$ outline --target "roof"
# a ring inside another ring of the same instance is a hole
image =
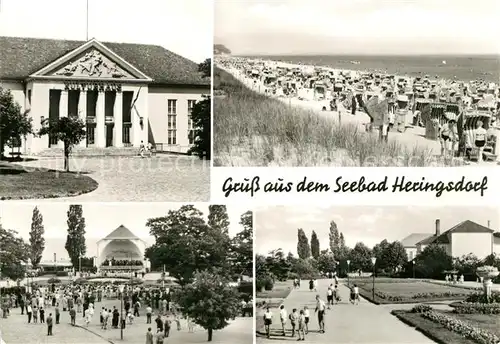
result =
[[[450,237],[452,233],[495,233],[492,229],[478,224],[470,220],[466,220],[458,224],[446,231],[440,234],[439,236],[433,235],[417,243],[419,245],[428,245],[433,243],[440,244],[450,244]]]
[[[152,45],[125,43],[99,42],[144,73],[153,79],[153,84],[210,86],[210,78],[205,78],[198,70],[198,65],[194,62],[157,45]],[[24,79],[54,61],[86,43],[85,41],[61,40],[34,38],[8,37],[0,36],[0,80],[13,80]]]
[[[413,233],[401,240],[403,247],[416,247],[419,242],[431,236],[429,233]]]
[[[104,240],[123,239],[139,239],[136,235],[132,233],[129,229],[122,225],[121,225],[113,231],[104,238]]]

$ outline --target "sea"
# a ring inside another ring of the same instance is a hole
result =
[[[394,55],[388,56],[352,55],[310,55],[294,56],[260,55],[258,56],[247,56],[245,57],[256,58],[286,62],[296,64],[320,66],[325,66],[338,69],[367,71],[374,72],[384,72],[397,75],[406,76],[423,76],[427,75],[431,77],[437,76],[444,79],[466,81],[479,80],[483,80],[487,82],[494,82],[498,84],[500,80],[500,55],[479,55],[475,56],[453,55],[442,55],[398,56]]]

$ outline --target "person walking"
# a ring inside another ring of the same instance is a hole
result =
[[[305,341],[305,336],[306,332],[305,331],[306,327],[305,318],[305,312],[304,310],[300,310],[300,312],[298,316],[298,341]]]
[[[56,324],[59,324],[60,320],[60,313],[59,304],[57,303],[55,307],[55,318]]]
[[[45,323],[45,311],[43,307],[40,307],[39,311],[40,317],[40,323]]]
[[[38,310],[36,306],[34,306],[33,309],[33,316],[32,314],[33,319],[33,323],[36,324],[38,323]]]
[[[52,313],[49,313],[49,315],[46,320],[47,326],[47,334],[48,336],[52,336],[53,334],[52,330],[53,328],[53,322]]]
[[[282,335],[285,336],[286,336],[286,325],[288,317],[288,315],[284,305],[281,305],[280,308],[280,317],[282,328]]]
[[[318,331],[321,333],[325,333],[325,326],[324,322],[325,310],[326,306],[324,301],[320,299],[320,295],[316,295],[316,306],[315,313],[317,313],[319,326],[320,330]]]
[[[304,328],[305,334],[308,334],[308,326],[310,318],[310,312],[308,306],[304,306],[303,312],[304,316]]]
[[[171,321],[168,315],[164,323],[164,335],[167,339],[169,337],[171,326]]]
[[[76,325],[76,311],[74,307],[72,307],[69,312],[70,316],[71,325],[74,326]]]
[[[311,279],[309,282],[309,290],[312,292],[314,289],[314,281]]]
[[[26,306],[26,311],[28,318],[28,324],[30,324],[32,319],[32,308],[31,304],[28,303],[27,308]]]
[[[327,303],[328,309],[331,309],[331,305],[333,305],[333,285],[331,285],[328,287],[327,294]]]
[[[273,315],[269,308],[270,307],[267,307],[263,317],[264,317],[264,321],[266,334],[267,338],[270,338],[270,327],[272,323],[272,319]]]
[[[146,344],[153,344],[153,340],[154,338],[153,334],[151,330],[151,327],[149,327],[146,334]]]
[[[160,314],[158,314],[156,319],[155,320],[157,329],[157,333],[162,332],[163,332],[163,322]]]
[[[146,309],[147,324],[151,324],[152,313],[152,309],[150,305],[148,305],[148,307]]]
[[[297,324],[299,316],[297,309],[293,308],[292,312],[289,317],[290,321],[291,321],[292,331],[292,337],[295,337],[295,333],[297,328]]]

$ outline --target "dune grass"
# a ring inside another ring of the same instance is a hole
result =
[[[446,166],[460,164],[454,159],[445,160],[436,158],[429,149],[417,146],[411,148],[396,141],[380,142],[377,134],[369,134],[350,122],[341,124],[330,118],[320,116],[312,110],[288,105],[277,99],[272,99],[249,89],[229,73],[216,67],[214,73],[214,87],[216,96],[214,98],[214,166],[351,166],[378,166],[385,167],[398,166],[415,167],[434,166]]]

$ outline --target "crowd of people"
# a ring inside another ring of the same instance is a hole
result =
[[[105,266],[141,266],[143,265],[143,261],[139,260],[122,260],[111,258],[113,259],[107,259],[103,261],[102,265]]]

